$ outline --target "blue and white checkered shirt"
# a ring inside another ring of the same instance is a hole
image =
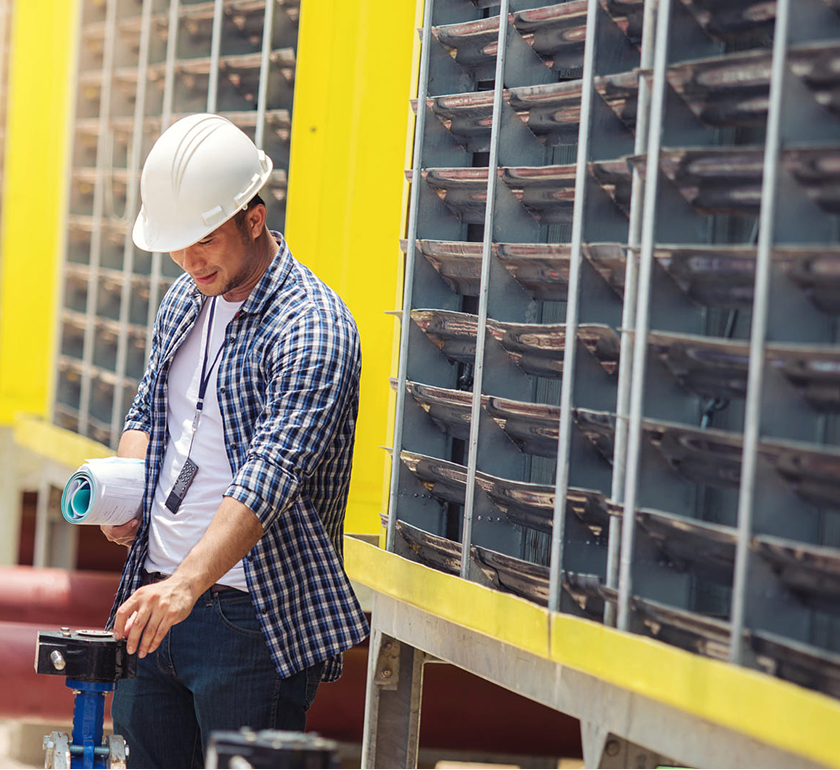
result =
[[[279,675],[285,677],[325,660],[324,681],[333,681],[341,675],[341,652],[363,640],[368,626],[343,569],[342,541],[358,405],[361,355],[357,328],[349,311],[337,295],[292,257],[280,233],[272,233],[280,245],[275,259],[228,326],[226,345],[218,370],[217,394],[224,425],[225,447],[234,477],[225,494],[242,502],[257,515],[266,533],[243,560],[252,600]],[[168,438],[166,421],[168,374],[174,355],[195,324],[205,299],[186,273],[177,279],[164,298],[156,318],[150,361],[124,426],[149,433],[142,525],[127,558],[108,628],[112,627],[116,610],[139,586],[147,554],[150,511]]]

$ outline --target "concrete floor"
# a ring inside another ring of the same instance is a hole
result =
[[[45,754],[43,748],[43,737],[54,730],[64,730],[68,731],[72,728],[69,723],[65,725],[16,721],[0,721],[0,768],[16,769],[21,768],[44,768]]]

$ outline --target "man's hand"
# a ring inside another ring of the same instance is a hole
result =
[[[109,541],[128,547],[131,546],[138,532],[140,521],[139,519],[134,519],[125,524],[117,526],[109,525],[100,525],[101,530]]]
[[[224,497],[207,530],[171,577],[138,589],[119,607],[114,624],[114,635],[119,639],[126,639],[129,654],[139,652],[141,658],[156,650],[171,627],[188,617],[199,596],[215,583],[256,545],[263,534],[262,524],[251,509],[230,497]]]
[[[145,459],[149,438],[148,434],[139,430],[127,430],[122,434],[117,451],[117,457]],[[137,518],[121,526],[101,525],[100,528],[108,540],[127,547],[131,546],[137,534],[141,520]]]
[[[127,652],[132,655],[137,650],[141,658],[156,650],[170,628],[188,617],[198,597],[189,588],[173,576],[165,580],[139,588],[119,609],[116,614],[114,632],[117,639],[127,638]]]
[[[127,638],[128,653],[138,651],[141,657],[156,650],[170,628],[188,617],[200,595],[213,585],[250,551],[263,535],[262,525],[256,515],[244,504],[230,497],[224,497],[206,532],[186,557],[172,576],[160,582],[139,588],[116,612],[114,632],[117,639]]]

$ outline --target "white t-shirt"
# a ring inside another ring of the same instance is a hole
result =
[[[224,431],[217,396],[218,360],[210,373],[201,414],[191,451],[190,444],[207,338],[212,299],[207,299],[195,325],[173,359],[168,378],[168,441],[152,507],[148,554],[145,567],[148,571],[172,574],[207,529],[222,500],[223,495],[232,480],[232,473],[225,449]],[[227,326],[241,306],[242,302],[229,303],[220,296],[216,299],[210,334],[207,364],[209,369],[224,342]],[[198,465],[198,470],[176,513],[170,511],[165,504],[189,453],[189,457]],[[217,582],[248,592],[249,590],[241,560]]]

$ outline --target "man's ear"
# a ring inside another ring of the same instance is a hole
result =
[[[252,238],[256,239],[264,230],[266,222],[266,207],[262,204],[257,204],[246,212],[246,223]]]

